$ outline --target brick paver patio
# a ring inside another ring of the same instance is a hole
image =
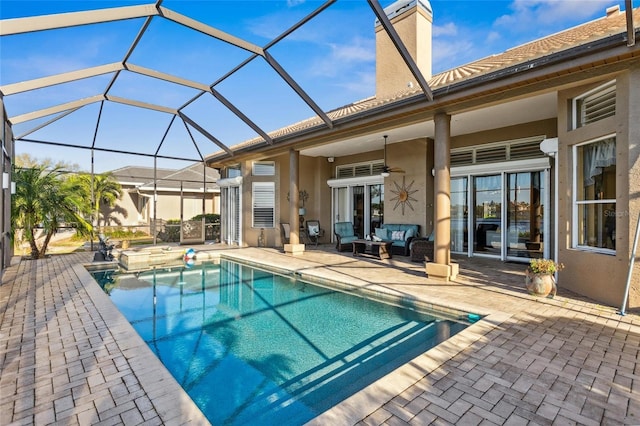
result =
[[[312,424],[396,425],[401,424],[564,424],[640,424],[640,318],[635,311],[621,317],[615,308],[596,304],[559,290],[555,300],[529,297],[522,287],[524,265],[479,259],[458,258],[462,270],[457,282],[445,283],[426,279],[423,266],[400,257],[382,261],[340,254],[328,247],[291,258],[277,250],[252,248],[225,252],[224,256],[248,263],[257,262],[308,278],[342,283],[401,296],[405,300],[418,300],[486,315],[484,319],[312,420]],[[91,252],[57,256],[37,261],[23,260],[7,269],[0,287],[0,424],[126,424],[208,424],[205,418],[80,264],[91,261]]]

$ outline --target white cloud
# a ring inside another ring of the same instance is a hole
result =
[[[605,16],[605,9],[613,4],[610,0],[514,0],[510,6],[512,13],[503,15],[494,22],[495,27],[512,32],[531,32],[532,29],[549,28],[553,30],[565,28],[582,22],[594,16]]]
[[[433,40],[432,61],[434,74],[447,70],[479,58],[477,50],[472,42],[468,40],[462,40],[449,39],[447,40]]]
[[[375,61],[375,49],[374,40],[360,37],[356,37],[346,44],[331,43],[327,45],[329,48],[329,54],[318,58],[313,64],[310,71],[313,75],[328,77],[332,77],[344,73],[346,69],[357,67],[364,63],[371,63]]]
[[[305,3],[305,0],[287,0],[287,6],[290,7],[294,7],[301,4]]]
[[[442,26],[434,25],[432,31],[434,37],[447,36],[454,36],[458,34],[458,29],[455,23],[450,22]]]
[[[490,31],[487,35],[485,39],[487,43],[493,43],[502,39],[502,35],[499,32],[495,31]]]
[[[359,97],[360,98],[372,95],[374,90],[375,90],[376,80],[375,72],[361,72],[353,75],[353,78],[347,81],[342,81],[337,84],[337,86],[344,89],[350,93]]]

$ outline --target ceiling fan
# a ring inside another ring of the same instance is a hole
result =
[[[387,139],[388,135],[384,135],[384,162],[383,169],[381,174],[383,177],[387,177],[392,173],[405,173],[405,171],[399,168],[393,168],[388,166],[387,163],[386,159],[387,149]]]

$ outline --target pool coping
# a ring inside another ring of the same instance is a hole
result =
[[[482,339],[493,330],[513,315],[504,313],[472,312],[482,315],[480,319],[455,335],[404,364],[307,422],[311,426],[343,423],[354,424],[364,419],[444,364],[456,355]],[[149,396],[165,424],[183,424],[190,421],[199,424],[210,424],[200,409],[157,357],[94,279],[87,268],[95,265],[83,264],[74,267],[92,300],[106,323],[119,325],[116,342],[131,364],[132,370]],[[307,272],[244,258],[237,252],[229,252],[206,257],[203,261],[230,260],[283,275],[291,276],[348,292],[358,291],[366,295],[374,295],[382,301],[386,298],[401,300],[404,294],[381,285],[371,285],[363,281],[363,285],[338,281],[316,270]],[[410,303],[422,303],[428,306],[435,306],[438,312],[449,310],[456,313],[477,311],[454,306],[433,303],[413,295]]]
[[[108,326],[114,336],[114,340],[120,350],[127,360],[132,370],[154,406],[164,425],[183,425],[187,423],[202,425],[210,425],[210,423],[196,404],[157,357],[95,280],[87,268],[92,264],[75,264],[73,269],[99,313],[102,319]]]

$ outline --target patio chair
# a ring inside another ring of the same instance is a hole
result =
[[[321,228],[318,220],[307,220],[306,222],[307,238],[317,246],[320,238],[324,236],[324,229]]]
[[[282,244],[288,244],[290,239],[290,224],[288,223],[280,223]]]
[[[410,245],[411,261],[418,262],[432,262],[434,259],[434,237],[432,231],[431,235],[425,238],[415,238],[412,240]]]
[[[359,238],[355,233],[353,224],[350,222],[338,222],[334,224],[334,234],[336,237],[336,249],[339,251],[351,250],[353,247],[352,242]]]

